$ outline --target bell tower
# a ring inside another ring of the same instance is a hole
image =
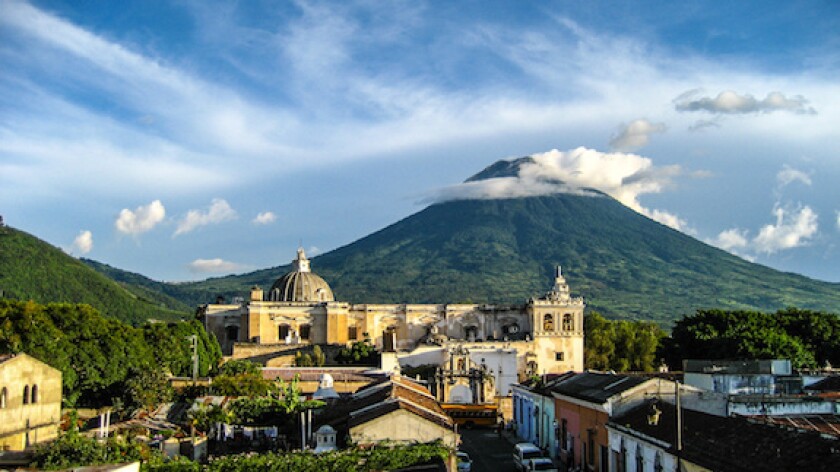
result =
[[[582,297],[573,297],[559,264],[554,271],[554,283],[550,290],[541,298],[529,300],[528,309],[531,318],[532,334],[536,345],[535,352],[538,372],[561,373],[571,370],[583,371],[583,315],[585,306]]]

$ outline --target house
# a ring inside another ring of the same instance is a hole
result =
[[[437,441],[454,448],[458,445],[460,439],[453,421],[444,411],[426,387],[408,378],[397,375],[393,375],[383,381],[364,387],[348,398],[341,400],[317,414],[315,421],[319,426],[328,425],[336,430],[338,446],[346,445],[347,440],[358,445],[374,444],[379,442],[402,443],[423,443]]]
[[[840,471],[840,441],[814,431],[805,431],[766,424],[742,417],[726,417],[685,409],[678,415],[674,404],[654,398],[623,413],[617,415],[607,423],[610,450],[609,470],[620,472],[662,471],[780,471],[784,470],[805,471]]]
[[[26,354],[14,354],[0,355],[0,446],[4,450],[18,451],[32,445],[57,438],[61,415],[62,389],[62,372],[39,360]]]
[[[585,464],[590,471],[606,471],[611,469],[606,466],[609,461],[609,436],[605,427],[612,417],[645,402],[649,397],[673,397],[676,384],[669,380],[611,373],[591,372],[584,372],[572,375],[550,386],[550,391],[555,403],[553,423],[556,441],[552,446],[552,456],[569,468],[578,465],[582,468]]]
[[[555,402],[551,392],[552,386],[576,374],[571,371],[564,374],[554,375],[550,374],[512,386],[513,423],[516,434],[522,440],[535,444],[547,453],[553,458],[557,458],[556,438],[555,417]]]
[[[801,388],[801,379],[792,375],[791,361],[783,358],[773,360],[683,360],[684,384],[714,392],[728,394],[778,394]]]

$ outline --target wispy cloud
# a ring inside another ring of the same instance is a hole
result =
[[[73,242],[71,248],[71,254],[79,254],[83,255],[89,253],[93,248],[93,239],[92,232],[88,230],[82,230],[76,237]]]
[[[237,215],[236,211],[231,207],[225,199],[213,199],[209,208],[205,211],[195,209],[189,210],[185,217],[181,219],[173,235],[176,236],[190,232],[201,226],[220,223],[236,219]]]
[[[625,151],[641,148],[647,145],[652,134],[665,132],[668,129],[664,123],[652,123],[646,119],[638,119],[622,126],[618,134],[611,139],[609,144],[613,149]]]
[[[226,261],[220,258],[215,258],[213,259],[197,259],[191,262],[188,266],[189,270],[194,273],[200,273],[204,274],[209,273],[230,273],[238,271],[244,268],[242,264]]]
[[[799,182],[807,186],[811,186],[812,182],[810,175],[803,171],[795,169],[785,164],[782,169],[777,174],[777,184],[780,189],[794,182]]]
[[[708,120],[698,120],[693,124],[688,127],[688,131],[697,132],[702,131],[714,128],[721,128],[721,123],[720,117],[715,117],[714,119]]]
[[[152,229],[158,224],[164,220],[166,212],[164,207],[160,200],[156,200],[147,205],[138,207],[133,211],[126,209],[122,209],[115,223],[115,227],[120,233],[132,235],[138,235]]]
[[[277,218],[273,212],[269,211],[261,212],[252,220],[252,224],[262,225],[266,225],[275,222]]]
[[[768,113],[779,111],[785,111],[800,114],[816,114],[816,109],[807,106],[808,101],[801,96],[786,97],[782,92],[771,92],[764,99],[759,100],[749,94],[740,95],[733,91],[722,91],[715,98],[707,97],[696,98],[698,91],[689,91],[678,97],[674,102],[676,110],[681,112],[702,111],[718,114],[735,114]]]

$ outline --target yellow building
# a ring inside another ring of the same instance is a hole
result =
[[[215,334],[225,353],[235,358],[270,358],[275,354],[308,344],[344,345],[364,338],[365,332],[381,351],[397,354],[385,358],[399,361],[401,365],[422,363],[445,364],[450,357],[449,353],[454,346],[472,353],[476,364],[498,365],[496,376],[515,374],[519,377],[536,374],[581,371],[583,367],[583,299],[572,296],[558,266],[553,286],[545,296],[531,299],[519,305],[461,304],[353,304],[336,300],[327,282],[313,272],[303,250],[299,249],[291,272],[278,279],[267,292],[255,287],[246,302],[231,304],[210,304],[203,308],[207,330]],[[513,355],[514,368],[502,367],[511,363],[496,357]],[[498,391],[503,397],[507,392]]]
[[[60,371],[26,354],[0,355],[0,446],[4,450],[21,450],[33,444],[51,440],[57,437],[61,414],[62,390],[62,375]]]

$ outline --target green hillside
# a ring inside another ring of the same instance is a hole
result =
[[[175,311],[186,312],[191,312],[195,310],[196,304],[187,305],[178,298],[185,295],[178,290],[178,285],[163,282],[159,282],[142,275],[116,268],[100,262],[84,258],[78,259],[93,269],[115,281],[137,297]]]
[[[89,304],[106,315],[137,326],[148,319],[175,320],[190,316],[187,306],[175,300],[166,302],[157,294],[128,290],[57,248],[33,236],[13,228],[0,226],[0,291],[5,298],[35,301],[41,303],[58,302],[81,303]]]

